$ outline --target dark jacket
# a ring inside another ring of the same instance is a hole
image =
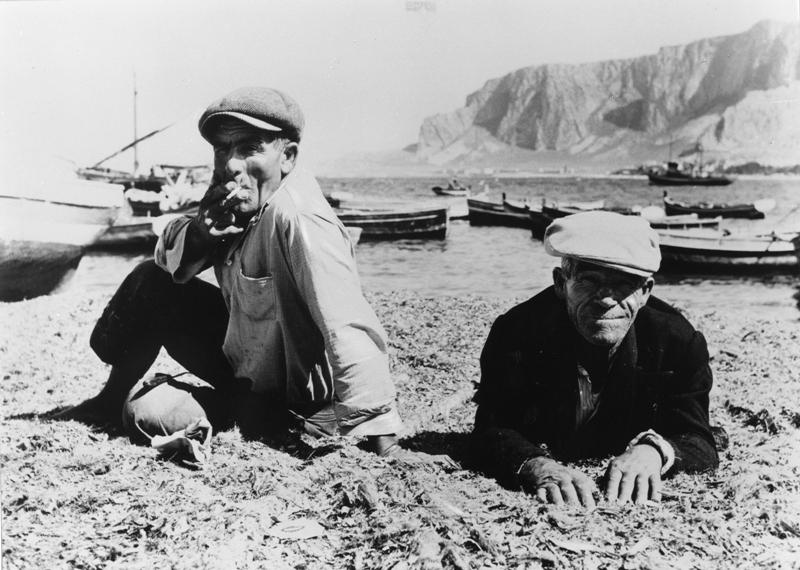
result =
[[[705,339],[677,310],[653,296],[640,311],[622,343],[605,380],[600,404],[594,417],[581,429],[576,429],[575,411],[578,399],[576,332],[568,316],[565,304],[550,287],[499,317],[493,325],[481,355],[481,381],[476,397],[478,406],[473,437],[474,451],[487,470],[501,477],[513,476],[527,459],[545,455],[563,461],[592,457],[602,458],[623,453],[628,443],[641,432],[653,429],[674,447],[676,460],[668,475],[681,471],[701,471],[717,467],[718,459],[709,425],[709,393],[713,383]]]

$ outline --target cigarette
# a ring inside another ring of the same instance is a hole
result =
[[[245,188],[241,186],[237,185],[236,187],[232,189],[230,193],[224,198],[223,203],[227,203],[228,202],[235,197],[241,192],[245,190]]]

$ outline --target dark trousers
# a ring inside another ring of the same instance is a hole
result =
[[[137,266],[125,279],[106,307],[91,336],[91,346],[100,359],[110,365],[128,368],[150,368],[163,346],[171,357],[189,372],[215,388],[194,390],[193,394],[216,429],[223,429],[235,422],[239,424],[243,434],[247,435],[293,427],[304,429],[315,435],[322,435],[314,432],[332,433],[336,420],[325,406],[312,404],[295,406],[288,410],[284,397],[279,394],[255,394],[250,391],[250,380],[237,379],[222,349],[230,316],[219,288],[196,277],[184,284],[175,283],[170,274],[156,265],[154,261],[146,261]]]

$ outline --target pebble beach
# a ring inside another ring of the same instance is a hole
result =
[[[87,346],[92,327],[107,301],[107,295],[75,291],[11,304],[0,304],[2,376],[2,528],[3,568],[305,568],[309,569],[506,568],[796,568],[800,549],[800,322],[759,318],[758,314],[691,311],[686,315],[708,338],[715,380],[711,408],[712,422],[727,429],[731,441],[716,472],[667,480],[661,504],[637,506],[600,502],[594,511],[549,506],[471,470],[466,442],[475,410],[471,399],[479,377],[478,356],[492,321],[520,300],[474,296],[435,298],[407,292],[375,293],[367,295],[390,336],[391,366],[406,427],[403,446],[433,455],[448,454],[457,464],[409,464],[377,458],[346,437],[315,441],[294,433],[275,441],[245,441],[235,429],[214,435],[210,462],[197,471],[160,458],[153,448],[132,446],[120,432],[73,423],[44,421],[38,416],[94,394],[109,372]],[[276,527],[293,520],[298,527],[315,523],[313,536],[288,538],[275,534]],[[153,370],[177,372],[177,365],[163,353]],[[579,465],[593,476],[602,477],[604,461]]]

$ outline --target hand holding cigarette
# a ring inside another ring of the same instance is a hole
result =
[[[226,235],[240,233],[244,229],[236,225],[237,217],[234,208],[245,200],[247,196],[247,188],[234,181],[230,181],[226,183],[214,185],[209,189],[201,202],[198,214],[198,220],[202,226],[206,239],[222,237]]]

